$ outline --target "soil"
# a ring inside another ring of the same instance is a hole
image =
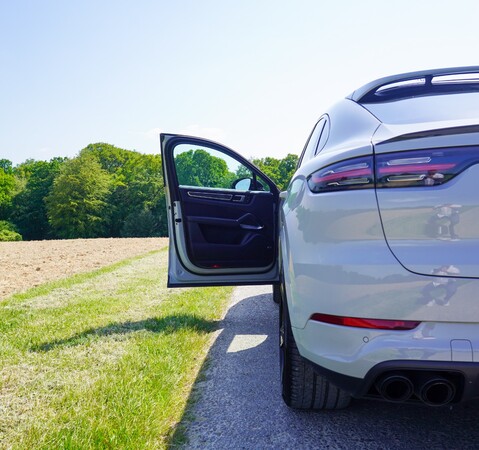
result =
[[[77,273],[88,272],[119,261],[160,249],[168,244],[168,238],[124,238],[120,239],[91,239],[9,242],[0,242],[0,301],[14,293],[22,292],[30,288],[46,282],[68,277]]]

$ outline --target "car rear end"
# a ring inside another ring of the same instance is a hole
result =
[[[441,405],[479,397],[479,184],[479,86],[476,67],[459,73],[455,70],[421,73],[413,77],[387,79],[353,94],[348,100],[369,113],[378,123],[368,144],[363,138],[359,146],[352,137],[343,149],[333,146],[303,170],[307,185],[296,213],[284,215],[286,228],[299,227],[301,236],[290,238],[283,249],[291,258],[290,271],[286,275],[293,320],[293,330],[301,355],[313,363],[318,371],[355,396],[377,396],[392,401],[420,400],[430,405]],[[302,254],[291,249],[302,245]],[[315,163],[319,169],[308,175]]]

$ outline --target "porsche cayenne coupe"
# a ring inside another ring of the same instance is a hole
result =
[[[334,409],[346,407],[352,397],[379,398],[394,402],[424,402],[432,407],[479,398],[479,67],[461,67],[402,74],[376,80],[356,90],[320,117],[306,143],[287,191],[280,193],[274,183],[246,159],[222,145],[199,138],[169,134],[161,134],[164,176],[167,189],[170,241],[169,286],[273,284],[274,299],[280,304],[279,338],[282,396],[289,406],[302,409]]]

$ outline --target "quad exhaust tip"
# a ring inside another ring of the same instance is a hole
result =
[[[426,381],[419,387],[418,396],[423,402],[430,406],[442,406],[448,404],[454,399],[456,392],[456,386],[448,380],[442,377],[433,377]]]
[[[449,380],[443,377],[434,375],[427,377],[412,377],[399,373],[392,373],[381,377],[376,381],[375,386],[377,390],[383,399],[392,402],[400,403],[409,400],[414,394],[424,403],[430,406],[443,406],[453,401],[457,390],[455,384]]]
[[[381,396],[386,400],[392,402],[403,402],[408,400],[412,395],[414,391],[413,383],[408,377],[398,374],[393,374],[380,378],[376,384],[376,387]]]

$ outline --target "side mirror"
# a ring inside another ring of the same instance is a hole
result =
[[[253,179],[249,178],[244,178],[236,180],[232,183],[232,188],[236,190],[241,190],[245,191],[252,190],[253,184],[254,184]]]
[[[261,183],[254,179],[250,178],[243,178],[241,179],[235,180],[232,184],[232,188],[236,190],[250,191],[264,191],[264,187]]]

